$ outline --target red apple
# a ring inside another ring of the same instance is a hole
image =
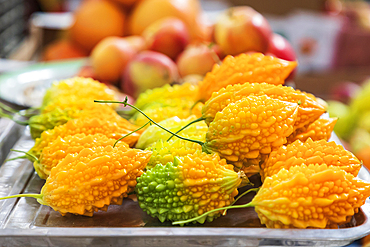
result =
[[[282,59],[289,61],[296,61],[297,59],[295,52],[289,41],[279,34],[273,33],[270,40],[268,48],[266,52],[266,55],[270,55]],[[296,74],[296,67],[285,80],[288,81],[294,79],[294,78]]]
[[[124,72],[123,79],[121,82],[121,88],[123,92],[128,94],[134,97],[136,97],[143,91],[175,82],[179,80],[178,70],[176,64],[167,56],[163,54],[157,52],[151,51],[142,51],[131,60],[128,64]]]
[[[247,6],[239,6],[230,8],[225,12],[221,14],[215,25],[214,34],[216,43],[220,45],[221,50],[227,55],[235,55],[249,51],[262,52],[262,53],[266,52],[272,32],[267,20],[259,13],[252,8]]]
[[[172,59],[176,59],[176,58],[184,49],[188,45],[190,38],[188,30],[186,26],[183,21],[177,18],[173,17],[166,17],[158,20],[147,27],[144,31],[142,35],[146,41],[147,47],[150,50],[156,51],[164,54],[168,56]]]
[[[214,64],[220,62],[220,55],[221,51],[218,45],[214,45],[210,47],[205,44],[192,44],[187,46],[185,50],[180,54],[177,60],[177,64],[179,72],[182,77],[193,74],[196,74],[204,76],[207,72],[211,71]]]
[[[295,61],[297,60],[295,52],[293,48],[289,42],[282,36],[278,34],[274,33],[271,37],[268,48],[266,52],[266,53],[274,56],[278,58],[290,61]]]

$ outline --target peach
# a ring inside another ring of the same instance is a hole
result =
[[[175,60],[188,44],[190,39],[188,30],[186,26],[183,21],[177,18],[171,17],[168,17],[158,20],[150,25],[144,30],[142,34],[146,41],[147,46],[149,50],[156,51],[164,54]]]
[[[177,68],[175,63],[167,56],[163,54],[157,52],[151,51],[143,51],[138,54],[130,61],[125,70],[123,77],[121,81],[121,88],[123,92],[135,97],[146,90],[172,83],[178,81],[179,79]]]
[[[235,55],[249,51],[264,52],[267,50],[270,37],[272,32],[267,20],[259,13],[252,8],[247,6],[239,6],[230,8],[225,12],[221,14],[214,27],[214,36],[216,43],[220,45],[221,50],[227,55]]]
[[[187,46],[185,50],[179,56],[177,60],[177,64],[179,72],[182,77],[193,74],[196,74],[204,76],[207,72],[211,71],[214,64],[220,62],[220,49],[218,45],[214,45],[210,47],[205,44],[192,44]]]
[[[95,76],[98,80],[110,82],[114,84],[118,82],[121,76],[122,72],[125,68],[129,60],[131,60],[137,52],[132,45],[128,41],[123,38],[119,37],[109,37],[102,40],[93,50],[91,54],[91,61]]]
[[[154,22],[165,17],[175,17],[181,19],[186,25],[188,29],[190,34],[191,40],[203,39],[203,32],[199,24],[202,10],[200,4],[198,0],[145,0],[138,3],[133,9],[129,19],[128,27],[131,35],[141,35],[146,28]]]

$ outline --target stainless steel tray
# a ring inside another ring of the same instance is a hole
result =
[[[0,201],[0,246],[7,246],[314,246],[344,246],[370,233],[370,201],[368,200],[358,213],[352,218],[351,222],[342,226],[338,229],[267,229],[261,225],[256,214],[252,208],[229,210],[227,216],[218,219],[211,223],[206,223],[202,226],[196,225],[189,227],[174,227],[169,223],[163,224],[143,213],[136,202],[130,199],[125,199],[122,206],[110,206],[107,212],[98,212],[92,217],[69,215],[63,217],[48,207],[40,205],[32,198],[19,198]],[[4,163],[0,169],[0,196],[22,193],[39,193],[44,181],[38,178],[30,161],[22,160],[15,160]],[[34,144],[27,129],[18,129],[23,134],[13,148],[26,151]],[[370,181],[370,173],[363,167],[359,173],[360,178]],[[245,203],[252,198],[244,197],[240,203]],[[19,154],[11,152],[8,157],[12,158]]]

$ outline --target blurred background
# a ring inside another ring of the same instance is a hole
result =
[[[216,22],[219,13],[232,6],[241,5],[249,5],[266,17],[273,31],[285,37],[293,47],[299,62],[296,81],[297,87],[315,94],[320,97],[328,98],[332,87],[343,81],[361,82],[367,77],[370,58],[370,7],[367,1],[313,0],[308,1],[300,0],[281,0],[278,5],[274,0],[201,0],[202,13],[208,24]],[[71,44],[68,31],[75,21],[74,12],[81,7],[82,0],[0,0],[0,57],[2,61],[0,72],[25,65],[25,63],[4,63],[4,59],[20,61],[32,61],[55,60],[81,56],[88,56],[90,47],[82,47],[79,41]],[[122,12],[125,19],[125,35],[129,35],[127,26],[135,7],[141,1],[127,0],[112,0]],[[110,10],[101,9],[101,15],[108,14]],[[93,7],[86,11],[94,12]],[[85,21],[85,25],[89,25],[89,21]],[[81,16],[76,18],[91,18]],[[91,25],[95,24],[90,21]]]

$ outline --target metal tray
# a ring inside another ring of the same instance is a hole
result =
[[[229,210],[227,216],[218,219],[210,223],[185,227],[173,226],[169,223],[163,224],[142,212],[137,203],[130,199],[125,199],[121,206],[110,206],[107,212],[99,212],[90,217],[72,215],[62,216],[48,207],[40,205],[32,198],[18,198],[0,201],[0,246],[7,246],[314,246],[344,246],[370,233],[370,200],[366,203],[350,222],[335,229],[268,229],[262,226],[253,208]],[[39,193],[44,181],[38,178],[30,161],[25,160],[15,160],[4,163],[0,168],[0,196],[4,196],[21,193]],[[28,128],[19,130],[23,134],[13,148],[25,151],[32,147],[33,141],[30,137]],[[365,180],[370,181],[370,173],[363,167],[358,176]],[[252,198],[247,196],[239,202],[244,204]],[[11,158],[20,154],[10,152],[7,157]]]

